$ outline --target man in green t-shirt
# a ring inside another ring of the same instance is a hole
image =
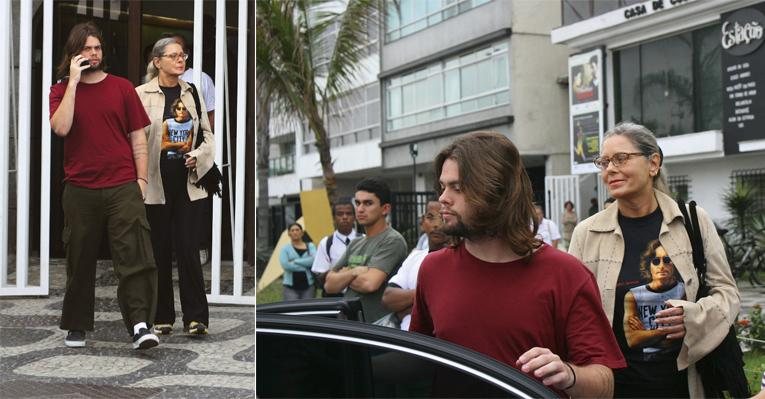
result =
[[[327,293],[339,293],[348,288],[345,293],[346,298],[361,297],[366,322],[373,322],[386,314],[381,302],[387,279],[398,267],[407,255],[407,245],[402,235],[387,224],[386,217],[391,211],[391,194],[389,186],[379,178],[366,178],[357,184],[354,199],[357,221],[366,229],[366,235],[351,242],[343,255],[327,275],[324,288]]]

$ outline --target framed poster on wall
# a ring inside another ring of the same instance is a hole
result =
[[[603,60],[603,49],[599,48],[570,56],[568,61],[569,81],[570,144],[571,170],[572,174],[596,173],[599,171],[592,162],[598,153],[603,134],[604,119]]]

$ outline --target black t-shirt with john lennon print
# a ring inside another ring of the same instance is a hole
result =
[[[687,382],[687,371],[677,371],[676,360],[682,344],[682,339],[669,340],[644,333],[659,328],[654,321],[657,312],[667,307],[666,300],[685,298],[684,284],[673,264],[661,266],[668,257],[658,240],[663,216],[660,207],[653,212],[643,217],[635,218],[628,218],[619,214],[618,218],[625,244],[625,253],[616,287],[613,329],[618,342],[628,364],[628,368],[614,371],[616,397],[688,397]],[[665,273],[674,273],[674,281],[665,285],[657,281]],[[651,285],[653,273],[656,273],[657,283]],[[630,332],[625,334],[625,327]]]
[[[180,187],[184,186],[187,176],[184,155],[193,149],[193,122],[187,107],[180,99],[181,91],[181,86],[177,85],[173,87],[166,87],[160,86],[165,98],[165,103],[163,115],[162,144],[160,159],[160,165],[163,183],[166,187],[170,185]]]
[[[166,159],[183,159],[183,155],[192,150],[193,122],[187,106],[180,100],[181,89],[180,85],[172,87],[160,87],[165,97],[165,105],[163,115],[163,146],[162,157]]]

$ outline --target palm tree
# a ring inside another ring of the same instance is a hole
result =
[[[259,89],[267,92],[271,101],[271,111],[276,115],[297,117],[305,121],[315,137],[325,186],[331,204],[336,200],[336,180],[330,150],[326,121],[330,107],[340,94],[348,90],[360,67],[360,61],[367,55],[364,46],[368,42],[367,29],[369,23],[373,23],[379,7],[378,0],[347,0],[343,2],[335,0],[257,0],[257,42],[256,61]],[[338,29],[333,41],[329,44],[324,33],[336,25]],[[334,5],[347,3],[344,11],[336,11]]]
[[[735,234],[741,238],[742,240],[746,238],[748,232],[751,228],[751,224],[758,212],[757,192],[756,187],[746,180],[741,179],[737,179],[723,195],[723,204],[731,216],[729,224],[734,230]]]
[[[258,182],[258,197],[256,209],[258,225],[256,234],[259,242],[258,252],[265,251],[269,241],[270,223],[268,199],[269,151],[270,142],[269,137],[270,111],[270,94],[260,88],[260,75],[256,74],[257,122],[257,137],[256,174]]]

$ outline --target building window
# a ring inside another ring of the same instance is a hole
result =
[[[686,175],[681,175],[677,176],[670,176],[668,179],[668,183],[670,192],[674,198],[682,200],[683,202],[687,202],[689,200],[691,192],[690,187],[690,178]]]
[[[738,183],[744,183],[750,186],[754,189],[754,194],[756,198],[757,206],[753,207],[756,209],[765,209],[765,168],[755,169],[733,170],[731,174],[731,184],[734,185]]]
[[[508,42],[500,42],[488,47],[436,63],[414,72],[395,77],[386,82],[387,104],[386,126],[388,131],[396,130],[502,105],[509,104]]]
[[[324,28],[316,39],[316,44],[313,49],[312,53],[315,72],[316,76],[323,77],[327,77],[330,58],[334,51],[340,27],[340,21],[335,20]],[[378,32],[379,28],[378,13],[374,10],[366,23],[366,39],[364,42],[364,56],[374,56],[379,54],[379,43]]]
[[[329,113],[324,120],[329,138],[329,143],[331,148],[372,140],[380,137],[380,123],[379,84],[375,82],[368,85],[356,88],[339,97],[330,107]],[[305,127],[303,131],[303,153],[306,154],[318,151],[315,145],[316,141],[313,131]]]
[[[624,7],[638,3],[644,2],[646,0],[562,0],[562,25],[569,25],[587,19]]]
[[[269,176],[277,176],[292,173],[294,172],[295,144],[294,142],[288,142],[286,143],[279,143],[276,148],[276,151],[272,151],[272,154],[269,158]]]
[[[714,25],[705,28],[658,40],[615,52],[614,56],[617,106],[616,117],[618,121],[632,121],[643,124],[660,137],[717,129],[721,129],[722,122],[720,27]]]
[[[480,5],[487,3],[492,0],[387,0],[386,42],[391,42],[463,13]]]

